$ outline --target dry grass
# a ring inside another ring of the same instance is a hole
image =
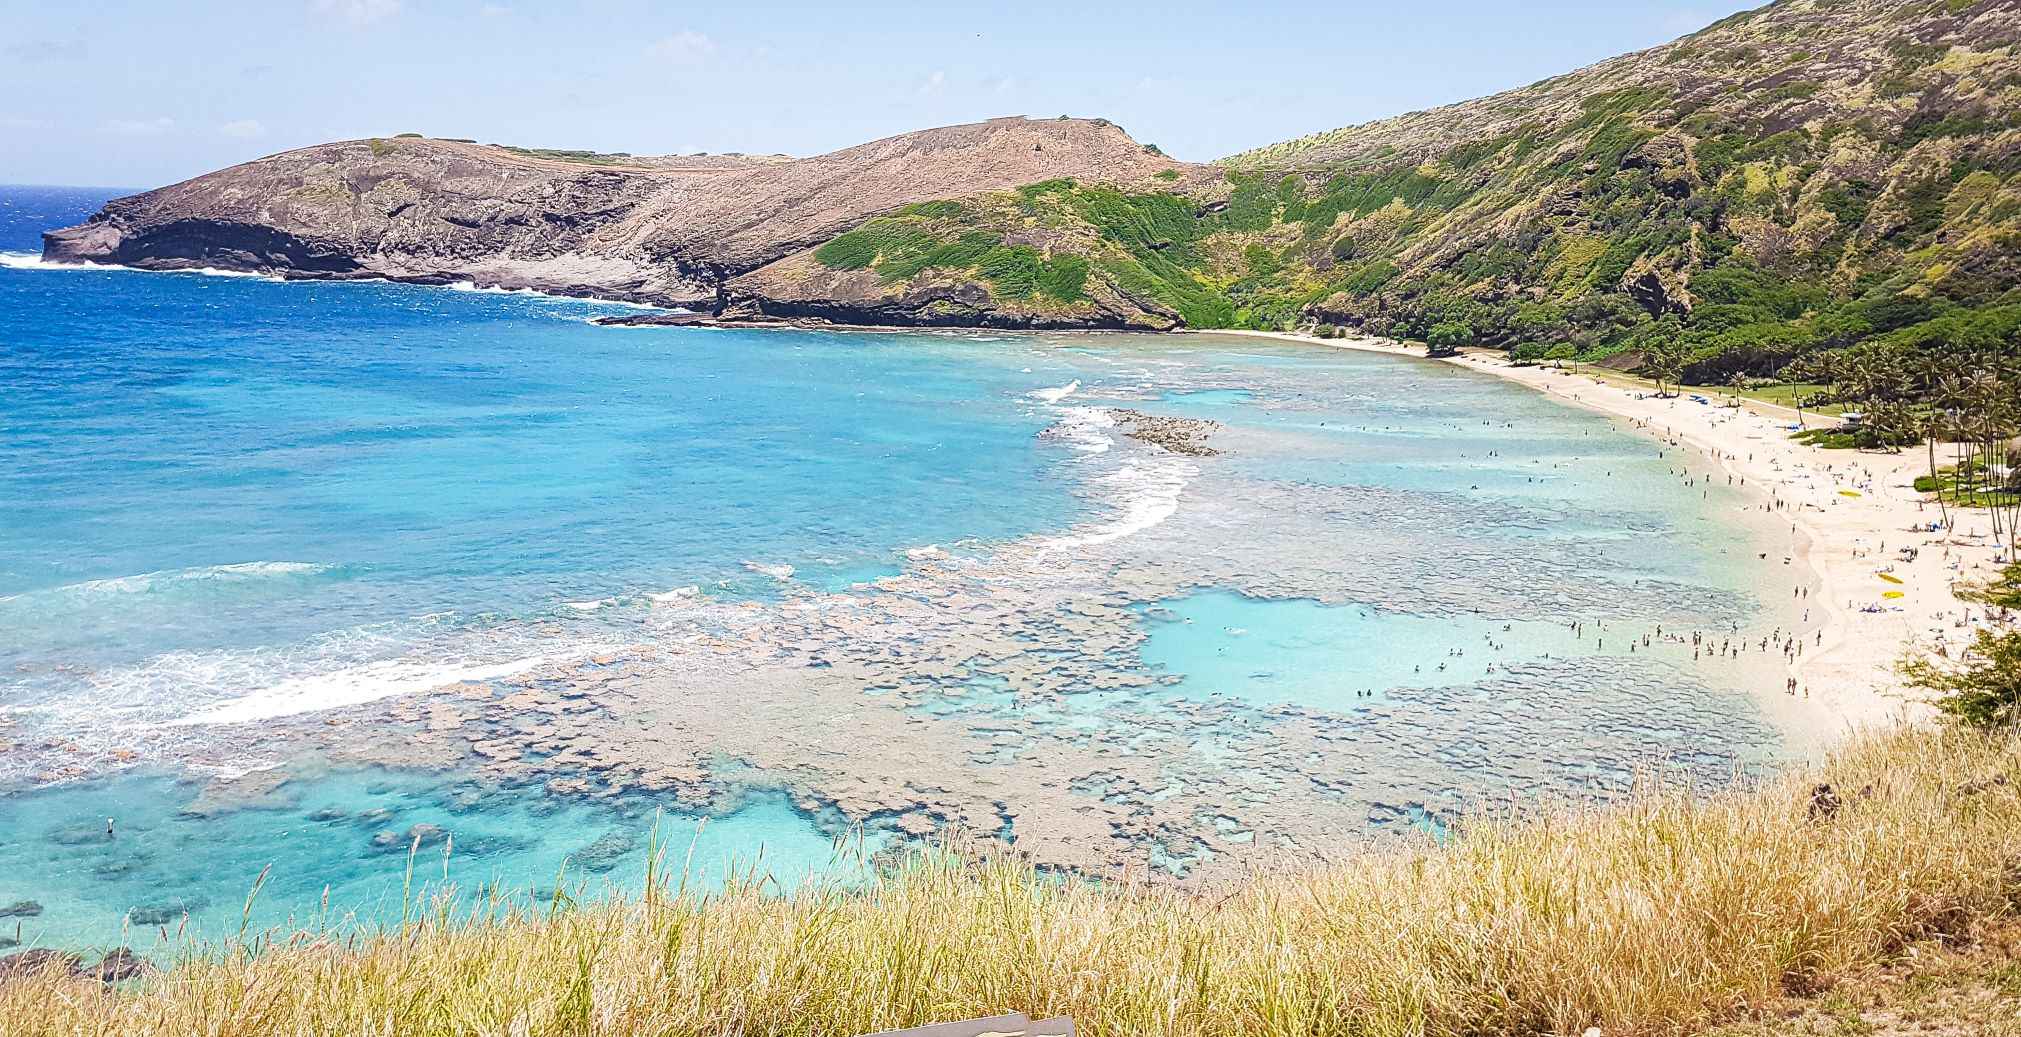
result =
[[[1983,924],[1958,937],[1931,940],[1907,947],[1894,961],[1860,970],[1822,996],[1774,1003],[1747,1018],[1710,1030],[1704,1037],[2021,1037],[2021,921],[2010,918]]]
[[[1445,845],[1378,848],[1319,870],[1265,877],[1209,897],[1123,882],[1046,881],[1015,861],[923,857],[866,891],[812,890],[784,899],[735,888],[702,902],[657,884],[638,899],[462,926],[423,922],[348,949],[301,938],[252,954],[194,961],[120,992],[50,975],[0,985],[0,1029],[10,1034],[840,1034],[1008,1011],[1073,1015],[1088,1034],[1476,1034],[1684,1032],[1829,984],[1895,956],[1906,944],[2011,915],[2021,894],[2021,744],[2010,737],[1923,729],[1852,743],[1818,770],[1706,799],[1653,788],[1625,806],[1481,825]],[[1810,818],[1810,785],[1820,779],[1854,791],[1833,818]]]

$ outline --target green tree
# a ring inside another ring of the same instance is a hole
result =
[[[1939,710],[1972,726],[2021,725],[2021,631],[1999,632],[1980,630],[1963,662],[1939,662],[1926,656],[1912,657],[1901,664],[1901,671],[1912,686],[1942,693],[1934,704]]]
[[[1474,344],[1475,338],[1474,332],[1471,326],[1461,321],[1443,321],[1432,326],[1427,334],[1428,355],[1432,357],[1450,357],[1458,355],[1460,347]]]
[[[1676,338],[1666,336],[1653,339],[1644,347],[1644,369],[1656,382],[1659,396],[1674,394],[1665,390],[1666,382],[1676,387],[1682,374],[1687,354],[1686,346]]]

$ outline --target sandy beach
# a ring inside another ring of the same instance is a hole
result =
[[[1855,730],[1930,713],[1896,675],[1895,664],[1910,649],[1956,653],[1988,619],[1985,608],[1955,598],[1953,584],[1982,582],[1998,575],[2003,563],[1984,511],[1953,511],[1955,529],[1930,531],[1940,512],[1912,483],[1928,466],[1920,450],[1897,453],[1819,449],[1789,438],[1800,417],[1794,409],[1749,400],[1734,408],[1717,389],[1694,390],[1662,399],[1643,386],[1611,382],[1578,370],[1515,365],[1499,352],[1478,350],[1440,361],[1534,387],[1552,397],[1617,418],[1629,427],[1695,454],[1695,459],[1743,481],[1756,504],[1791,522],[1795,546],[1787,564],[1812,567],[1825,617],[1820,641],[1789,668],[1803,694],[1761,694],[1763,712],[1792,736],[1793,747],[1816,750]],[[1369,338],[1324,339],[1291,333],[1215,331],[1425,359],[1422,348]],[[1785,558],[1765,558],[1761,594],[1787,594],[1790,581]]]

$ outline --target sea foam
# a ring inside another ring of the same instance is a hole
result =
[[[32,598],[116,594],[139,594],[165,591],[196,585],[250,582],[268,578],[312,576],[329,572],[337,567],[328,564],[292,561],[253,561],[157,571],[125,576],[90,580],[0,597],[0,603],[24,601]]]
[[[490,680],[521,673],[557,659],[551,656],[539,655],[486,664],[390,660],[368,663],[320,674],[290,679],[170,722],[178,726],[249,723],[352,706],[460,682]]]

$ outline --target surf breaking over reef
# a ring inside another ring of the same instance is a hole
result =
[[[1468,433],[1482,405],[1466,392],[1517,393],[1469,381],[1416,391],[1417,370],[1380,357],[1317,364],[1209,363],[1121,349],[1091,359],[1089,376],[1029,395],[1095,515],[1082,523],[999,542],[956,542],[901,551],[894,574],[837,586],[804,580],[788,559],[752,561],[773,591],[749,596],[701,586],[559,601],[553,618],[502,625],[497,652],[395,672],[339,667],[322,684],[284,684],[140,723],[105,725],[97,742],[44,740],[31,717],[17,717],[14,758],[44,777],[76,776],[130,758],[164,764],[232,761],[203,798],[211,809],[265,801],[299,761],[431,771],[568,798],[658,797],[683,809],[723,815],[780,792],[806,817],[836,833],[858,824],[900,839],[957,829],[1004,839],[1050,866],[1097,870],[1135,864],[1179,882],[1203,882],[1261,860],[1315,855],[1387,827],[1433,825],[1487,799],[1618,791],[1638,766],[1664,761],[1697,781],[1718,781],[1772,752],[1775,739],[1735,687],[1755,678],[1747,662],[1695,660],[1689,643],[1636,640],[1649,629],[1729,631],[1782,621],[1721,576],[1630,565],[1636,533],[1666,535],[1692,554],[1683,514],[1624,509],[1629,497],[1560,499],[1593,466],[1659,500],[1669,479],[1649,450],[1591,418],[1493,402],[1551,429]],[[1382,687],[1312,681],[1298,668],[1332,628],[1393,654]],[[1111,407],[1191,424],[1217,454],[1184,454],[1121,434]],[[1227,602],[1266,601],[1297,612],[1304,632],[1280,641],[1266,621]],[[1450,458],[1493,445],[1523,453],[1454,473]],[[1370,479],[1367,465],[1398,465],[1406,476]]]

